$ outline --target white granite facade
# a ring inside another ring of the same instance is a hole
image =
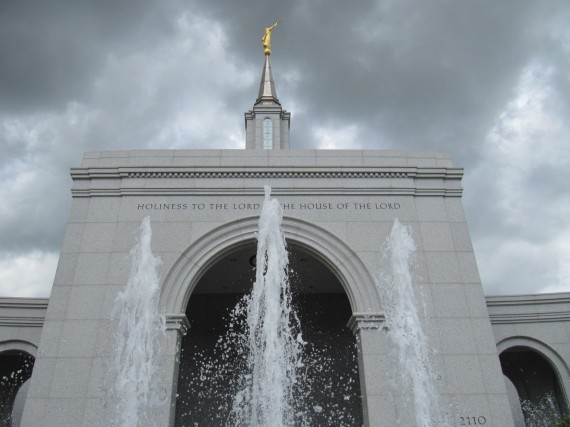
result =
[[[388,234],[395,218],[410,226],[418,249],[416,286],[425,308],[422,319],[441,379],[438,385],[445,407],[451,405],[456,426],[472,416],[490,426],[509,426],[512,420],[493,335],[460,198],[462,170],[453,166],[448,154],[393,151],[188,150],[176,151],[142,151],[86,153],[82,166],[73,169],[73,205],[47,313],[23,421],[24,426],[50,425],[67,426],[95,425],[105,411],[104,367],[112,356],[114,323],[110,312],[114,298],[127,281],[130,265],[128,254],[142,218],[150,216],[153,229],[153,252],[162,258],[161,312],[169,317],[169,329],[161,353],[163,374],[176,390],[177,370],[176,356],[185,322],[185,310],[194,286],[213,261],[224,252],[254,238],[264,185],[270,185],[284,208],[284,231],[287,239],[308,249],[330,267],[343,286],[353,309],[352,327],[359,337],[359,362],[365,422],[369,426],[395,425],[397,418],[406,425],[409,411],[401,407],[386,384],[396,362],[388,359],[388,344],[381,328],[383,307],[375,285],[380,246]],[[171,425],[174,407],[165,405],[162,411],[156,411],[154,425]]]

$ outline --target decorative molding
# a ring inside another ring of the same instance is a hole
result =
[[[24,326],[25,327],[43,327],[44,323],[44,317],[16,317],[0,316],[0,326],[20,327]]]
[[[516,306],[530,305],[563,304],[570,304],[570,293],[559,293],[520,295],[492,296],[485,296],[487,307]]]
[[[504,324],[527,323],[556,322],[570,321],[570,312],[566,311],[559,312],[526,313],[523,314],[519,313],[505,314],[490,314],[489,317],[492,324]]]
[[[377,330],[381,329],[384,325],[385,319],[385,315],[382,313],[375,312],[377,313],[353,313],[346,326],[355,334],[360,330],[368,330],[373,329]]]
[[[427,179],[461,179],[463,175],[463,168],[447,167],[360,167],[333,166],[329,167],[319,166],[305,167],[293,166],[289,167],[277,166],[245,166],[230,167],[137,167],[81,167],[71,168],[70,172],[73,180],[94,179],[141,178],[259,178],[365,178],[404,178]]]
[[[80,167],[71,169],[71,176],[74,182],[72,193],[74,197],[113,197],[147,195],[254,195],[263,194],[262,189],[248,187],[247,180],[253,179],[305,179],[316,180],[310,186],[296,187],[291,186],[275,188],[274,194],[289,195],[320,195],[327,194],[427,196],[462,197],[463,191],[459,184],[463,175],[463,169],[453,167],[367,166],[251,166],[204,167],[195,166],[177,167],[172,166],[126,167]],[[225,185],[221,187],[215,180],[230,180],[239,179],[246,180],[237,188]],[[320,180],[340,179],[345,180],[340,186],[328,187]],[[379,180],[369,181],[364,187],[359,180]],[[180,180],[174,186],[167,182],[171,180]],[[151,180],[144,183],[140,180]],[[377,184],[370,188],[371,183]]]
[[[242,218],[217,227],[196,240],[174,263],[166,275],[161,287],[160,313],[180,313],[185,311],[193,290],[203,275],[219,258],[243,244],[255,240],[258,229],[258,216]],[[373,279],[365,265],[355,253],[341,240],[333,234],[312,223],[295,218],[283,218],[282,229],[286,239],[304,248],[328,267],[339,280],[345,291],[353,311],[362,312],[382,307]]]
[[[21,327],[43,327],[44,321],[49,299],[31,298],[0,298],[0,326]]]
[[[520,295],[502,296],[490,296],[486,297],[486,304],[489,312],[489,316],[492,324],[536,323],[545,322],[557,322],[570,321],[570,293],[557,293],[553,294]]]
[[[210,187],[190,188],[141,187],[133,188],[76,188],[71,190],[73,197],[103,197],[138,196],[142,195],[149,196],[230,196],[234,195],[245,196],[258,196],[263,194],[263,188],[214,188]],[[284,187],[272,188],[272,195],[276,196],[323,195],[384,196],[388,195],[403,196],[427,196],[462,197],[462,189],[436,188],[428,189],[424,188],[420,189],[404,187],[400,188],[387,188],[337,187],[333,188],[311,187],[300,188]]]
[[[157,171],[143,171],[139,172],[131,172],[127,173],[127,178],[407,178],[411,175],[406,172],[353,171],[269,171],[193,171],[179,172]]]
[[[190,324],[185,314],[171,314],[166,316],[166,330],[177,330],[181,336],[185,336],[187,332],[190,328]]]
[[[74,181],[73,197],[145,195],[229,195],[233,194],[248,195],[263,194],[262,189],[248,188],[248,184],[244,182],[239,188],[224,187],[212,188],[217,185],[213,180],[244,179],[304,179],[321,180],[339,179],[346,180],[339,186],[324,188],[320,181],[315,181],[312,187],[283,187],[275,188],[274,194],[291,195],[345,194],[362,195],[398,195],[462,197],[462,190],[459,184],[463,174],[463,168],[443,167],[370,167],[318,166],[302,167],[264,166],[206,167],[80,167],[71,169],[71,175]],[[358,180],[378,180],[374,187],[370,187],[370,181],[364,187]],[[182,180],[173,186],[167,182],[172,179]],[[142,184],[141,180],[152,180]],[[189,185],[183,185],[186,179]]]
[[[49,298],[38,298],[16,297],[4,297],[0,299],[0,309],[6,308],[35,309],[47,309]]]

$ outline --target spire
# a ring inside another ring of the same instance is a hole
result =
[[[271,26],[266,28],[262,40],[265,57],[265,61],[263,70],[257,99],[252,110],[245,113],[246,142],[246,149],[264,150],[273,149],[289,149],[289,141],[290,113],[284,110],[281,105],[277,96],[270,63],[271,47],[271,33],[283,19],[281,19]]]
[[[270,63],[269,55],[265,55],[265,62],[262,74],[259,90],[258,97],[254,105],[263,104],[274,104],[281,105],[277,96]]]

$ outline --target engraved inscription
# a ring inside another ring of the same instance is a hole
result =
[[[483,416],[469,416],[467,417],[459,417],[461,427],[462,426],[468,426],[485,425],[487,421],[487,419]]]
[[[392,211],[401,209],[400,203],[394,202],[386,202],[379,201],[375,202],[304,202],[282,203],[281,204],[284,211],[367,211]],[[262,207],[260,203],[199,203],[177,202],[175,203],[137,203],[137,210],[144,211],[152,211],[165,210],[174,211],[183,210],[200,211],[209,210],[213,211],[220,210],[231,210],[235,211],[252,210],[258,210]]]

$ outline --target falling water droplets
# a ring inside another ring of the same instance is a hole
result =
[[[415,300],[412,269],[415,246],[409,230],[396,219],[390,234],[383,245],[378,286],[384,302],[386,318],[386,333],[393,345],[392,360],[398,360],[400,375],[392,375],[390,386],[403,400],[400,404],[400,408],[407,408],[412,405],[415,416],[415,426],[449,426],[449,421],[440,408],[439,397],[435,384],[437,376],[433,369],[427,337],[424,332]],[[404,418],[408,414],[399,414]]]
[[[113,314],[119,318],[116,334],[116,347],[114,359],[111,367],[113,382],[114,420],[110,423],[114,426],[132,426],[144,424],[151,418],[151,410],[164,403],[166,390],[157,376],[158,366],[159,340],[164,332],[164,320],[159,314],[158,308],[159,288],[158,268],[161,263],[160,259],[153,255],[151,249],[151,229],[149,217],[145,217],[140,227],[140,234],[136,244],[131,253],[132,265],[127,285],[116,297]]]
[[[259,221],[259,230],[257,236],[257,255],[256,279],[251,292],[246,298],[247,372],[242,378],[242,387],[235,396],[230,418],[232,426],[285,426],[294,424],[295,414],[294,388],[297,382],[298,368],[302,347],[302,339],[296,339],[300,334],[299,322],[291,306],[291,294],[288,275],[288,255],[284,236],[281,228],[282,210],[278,201],[270,197],[271,187],[265,186],[265,197]]]

